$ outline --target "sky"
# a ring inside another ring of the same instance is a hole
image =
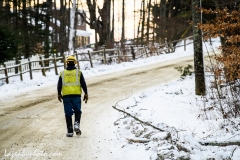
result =
[[[127,100],[119,102],[119,106],[138,118],[144,121],[151,122],[151,124],[166,131],[162,132],[157,131],[151,127],[145,125],[146,130],[144,130],[141,124],[129,117],[122,118],[123,114],[119,112],[119,117],[116,117],[117,124],[110,126],[115,129],[117,138],[112,140],[117,148],[113,153],[117,159],[124,159],[135,160],[137,156],[146,159],[157,159],[157,155],[160,155],[167,159],[188,158],[192,160],[205,160],[209,158],[214,158],[217,160],[229,159],[234,160],[240,160],[240,146],[233,146],[221,147],[215,146],[204,146],[199,144],[199,142],[216,141],[226,142],[229,141],[236,141],[240,139],[240,131],[232,126],[226,121],[222,119],[210,119],[206,120],[198,117],[204,104],[208,105],[201,97],[195,96],[194,85],[194,76],[189,76],[174,81],[144,90],[131,96]],[[119,64],[103,65],[95,61],[93,69],[87,62],[81,62],[81,69],[86,79],[95,76],[129,69],[170,60],[191,55],[193,55],[193,44],[187,46],[186,52],[182,47],[176,49],[175,53],[171,54],[164,54],[143,59],[139,59],[132,62],[126,62]],[[11,77],[9,85],[0,80],[0,94],[2,99],[7,100],[24,92],[38,89],[42,87],[56,85],[58,78],[53,71],[48,72],[46,77],[42,76],[41,72],[34,72],[32,80],[29,80],[29,74],[24,74],[24,81],[20,82],[19,77]],[[219,41],[214,39],[214,48],[219,46]],[[211,80],[208,75],[206,78],[206,84],[209,85]],[[170,132],[172,142],[166,139]],[[220,126],[227,126],[228,132],[224,129]],[[238,117],[232,121],[240,122]],[[137,143],[137,141],[147,141],[144,143]],[[127,139],[132,140],[132,144]],[[181,152],[179,148],[184,148]],[[206,52],[206,48],[203,50]]]

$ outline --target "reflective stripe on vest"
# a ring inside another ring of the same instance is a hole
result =
[[[82,73],[78,71],[78,69],[74,70],[65,70],[61,72],[62,82],[62,92],[63,96],[66,95],[81,95],[82,90],[81,89],[79,74],[80,74]]]

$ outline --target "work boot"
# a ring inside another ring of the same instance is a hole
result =
[[[67,129],[67,133],[66,136],[68,137],[72,137],[73,135],[73,130],[72,121],[72,117],[70,116],[65,116],[66,120]]]
[[[81,135],[80,124],[81,115],[81,111],[76,113],[75,114],[75,119],[74,126],[74,130],[76,133],[76,135]]]
[[[79,125],[78,121],[77,123],[76,121],[74,124],[74,130],[76,133],[76,135],[81,135],[81,131]]]
[[[67,129],[68,131],[66,134],[67,137],[73,137],[73,128],[69,128]]]

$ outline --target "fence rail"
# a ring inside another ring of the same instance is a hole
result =
[[[151,46],[137,47],[131,46],[125,49],[103,49],[96,51],[81,53],[74,52],[77,62],[77,67],[80,68],[79,62],[84,61],[88,61],[93,69],[93,61],[101,61],[105,65],[113,62],[120,63],[124,61],[128,61],[151,56],[155,54],[159,55],[163,53],[163,52],[168,53],[175,52],[175,48],[184,46],[184,50],[186,50],[186,45],[191,44],[192,43],[186,43],[187,38],[188,39],[192,37],[188,37],[181,40],[171,42],[157,46],[149,45]],[[0,74],[4,74],[6,76],[0,78],[0,80],[5,79],[7,84],[9,83],[9,78],[11,77],[20,76],[20,80],[23,81],[23,74],[29,73],[30,79],[33,79],[32,71],[41,71],[43,76],[46,76],[46,70],[55,68],[55,74],[58,75],[58,67],[65,67],[65,63],[60,65],[56,65],[58,60],[65,61],[65,56],[61,57],[56,57],[56,55],[50,58],[46,58],[46,59],[42,56],[37,56],[37,55],[30,58],[19,61],[19,64],[15,64],[15,61],[11,61],[5,62],[3,66],[0,66]],[[173,44],[183,40],[184,41],[183,45],[173,46]],[[53,63],[53,66],[45,66],[45,62],[48,62],[48,64]]]

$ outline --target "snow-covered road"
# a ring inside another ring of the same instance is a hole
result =
[[[82,104],[82,112],[83,110],[81,125],[82,135],[69,138],[65,136],[66,128],[63,107],[62,103],[58,102],[57,97],[56,86],[48,87],[35,90],[23,95],[16,96],[16,98],[9,103],[9,101],[3,102],[0,119],[0,147],[1,159],[7,159],[16,153],[29,154],[35,154],[29,159],[79,159],[84,160],[95,159],[106,160],[119,159],[115,153],[120,151],[115,149],[114,139],[116,139],[116,135],[113,124],[117,119],[117,111],[111,107],[116,104],[118,100],[124,99],[127,95],[137,93],[147,88],[175,80],[180,77],[180,74],[174,67],[192,62],[193,56],[189,56],[174,60],[132,69],[128,70],[89,78],[86,78],[89,92],[89,102],[86,104]],[[21,159],[26,158],[26,154],[25,157],[17,156],[13,159]],[[36,156],[37,153],[41,156]]]

